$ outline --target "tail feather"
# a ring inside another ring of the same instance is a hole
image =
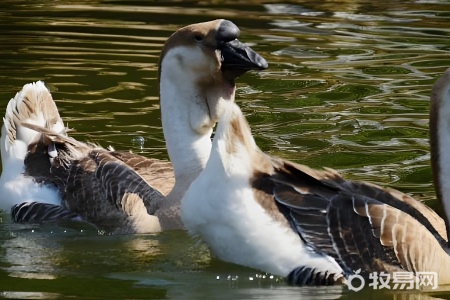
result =
[[[50,160],[58,156],[60,162],[68,166],[72,160],[79,160],[86,156],[92,150],[100,146],[92,143],[86,143],[80,142],[75,139],[71,137],[66,135],[66,132],[61,134],[50,129],[45,128],[38,125],[27,123],[22,123],[21,126],[29,129],[39,133],[42,138],[41,139],[48,148],[48,153]],[[59,152],[58,153],[56,145],[64,145],[65,151]]]
[[[13,205],[21,202],[30,201],[44,202],[58,204],[60,203],[58,193],[54,187],[38,185],[32,178],[24,176],[25,166],[25,160],[30,147],[35,143],[39,142],[42,133],[23,125],[25,123],[43,127],[51,131],[56,132],[62,136],[66,136],[66,130],[58,112],[56,105],[49,91],[41,81],[24,85],[23,89],[14,96],[8,103],[3,121],[1,136],[1,143],[2,173],[0,179],[0,209],[7,210]]]
[[[41,80],[37,82],[26,84],[21,91],[16,94],[8,103],[4,119],[4,124],[2,130],[2,157],[10,152],[11,148],[17,140],[22,141],[25,145],[29,145],[36,137],[39,133],[21,125],[23,122],[40,126],[61,134],[65,135],[65,128],[56,106],[49,91]],[[7,153],[3,152],[4,149]]]

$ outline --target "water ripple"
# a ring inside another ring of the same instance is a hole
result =
[[[229,18],[241,28],[241,38],[268,60],[270,69],[259,73],[251,72],[239,78],[236,101],[247,116],[257,143],[265,152],[319,168],[325,166],[337,169],[347,177],[395,187],[426,201],[434,198],[429,158],[428,121],[430,89],[437,77],[450,65],[449,21],[450,15],[448,1],[339,1],[279,2],[264,3],[235,0],[212,2],[93,0],[57,1],[3,0],[0,15],[0,111],[5,111],[7,101],[28,81],[44,80],[52,91],[63,118],[75,131],[73,135],[76,139],[93,141],[105,146],[112,145],[121,150],[133,149],[144,155],[167,159],[159,112],[157,73],[159,54],[166,38],[181,25],[218,18]],[[29,233],[30,228],[19,229],[2,222],[0,228],[0,275],[10,288],[2,297],[63,297],[176,298],[212,298],[220,293],[225,298],[250,298],[256,295],[270,299],[303,296],[323,299],[340,297],[342,291],[288,287],[284,283],[263,289],[256,280],[240,280],[238,288],[216,278],[227,278],[230,273],[244,279],[254,275],[255,271],[219,263],[181,232],[159,236],[112,237],[82,234],[49,236]],[[16,293],[12,288],[23,284],[37,293]],[[35,288],[43,286],[42,282],[58,282],[41,293]],[[0,214],[0,220],[8,217]]]

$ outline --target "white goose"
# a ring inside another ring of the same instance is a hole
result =
[[[450,214],[450,186],[446,184],[449,170],[448,144],[450,139],[450,69],[433,87],[430,121],[432,162],[438,199],[442,206],[443,220],[426,205],[396,190],[383,188],[369,183],[345,181],[336,171],[329,169],[319,171],[264,154],[256,145],[246,121],[239,108],[233,102],[219,121],[210,157],[204,170],[192,184],[182,200],[182,220],[191,234],[202,237],[218,257],[224,260],[284,276],[293,284],[331,284],[342,282],[355,272],[370,278],[370,272],[411,272],[419,277],[419,272],[436,272],[438,284],[450,284],[450,253],[447,234],[449,230],[448,218]]]
[[[42,222],[75,219],[85,220],[113,233],[142,233],[182,227],[179,212],[179,202],[185,191],[203,168],[210,154],[212,129],[220,116],[225,102],[234,101],[235,89],[235,78],[251,69],[263,69],[267,67],[266,61],[251,49],[237,40],[239,28],[229,20],[215,20],[209,22],[194,24],[179,29],[168,39],[162,51],[159,69],[160,95],[162,123],[168,151],[173,167],[169,163],[143,157],[135,154],[110,151],[95,145],[82,143],[67,136],[66,131],[55,104],[49,92],[42,82],[26,85],[8,104],[2,129],[1,148],[3,170],[0,180],[0,209],[7,211],[12,208],[13,221],[22,222]]]

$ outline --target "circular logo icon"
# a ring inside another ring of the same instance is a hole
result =
[[[357,292],[364,288],[365,284],[365,280],[363,276],[359,275],[359,274],[361,271],[361,269],[357,269],[359,270],[354,271],[355,274],[349,276],[345,283],[347,286],[349,290]],[[359,280],[359,284],[358,286],[358,282]]]

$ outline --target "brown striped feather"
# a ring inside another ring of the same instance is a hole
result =
[[[120,152],[114,151],[110,153],[111,155],[122,161],[138,173],[146,182],[150,183],[153,187],[159,191],[164,195],[167,196],[172,189],[175,184],[175,180],[173,168],[171,162],[155,159],[149,158],[129,152]]]
[[[414,272],[438,272],[439,283],[450,283],[450,258],[445,249],[446,235],[444,222],[427,206],[400,192],[392,189],[384,189],[375,185],[359,182],[346,181],[336,172],[330,169],[322,171],[312,170],[307,167],[285,162],[272,177],[275,182],[275,197],[285,211],[285,215],[306,241],[316,250],[334,257],[347,272],[363,269],[361,273],[367,276],[370,272],[380,271],[391,272],[402,270]],[[422,224],[424,218],[430,222],[426,225]]]
[[[408,214],[391,206],[384,204],[370,204],[363,208],[354,209],[360,215],[368,217],[373,227],[377,229],[373,231],[375,236],[380,239],[383,246],[391,248],[395,251],[396,257],[400,263],[403,269],[412,272],[438,272],[439,276],[439,283],[450,283],[450,257],[444,249],[426,227]]]
[[[361,268],[361,274],[368,276],[372,272],[391,272],[399,271],[424,272],[429,271],[438,272],[439,283],[450,283],[450,258],[444,249],[447,242],[444,222],[435,212],[425,205],[405,194],[393,189],[386,189],[370,183],[347,181],[334,169],[315,170],[303,165],[268,156],[259,150],[251,136],[248,125],[242,113],[236,112],[230,120],[230,129],[227,133],[226,153],[238,153],[246,150],[252,159],[254,174],[250,181],[256,199],[275,220],[293,228],[307,244],[318,252],[331,256],[341,265],[347,275]]]
[[[118,152],[113,154],[109,151],[91,144],[81,143],[70,137],[62,136],[39,126],[30,124],[21,124],[42,134],[41,139],[30,146],[30,151],[26,158],[26,171],[27,175],[33,176],[37,182],[52,184],[58,188],[65,202],[66,207],[86,220],[108,231],[115,233],[151,232],[160,225],[155,216],[146,216],[156,212],[166,198],[160,192],[150,185],[132,168],[119,158]],[[50,142],[55,143],[58,153],[51,166],[48,158],[47,149]],[[125,154],[126,161],[133,161],[130,154]],[[150,160],[136,168],[144,168]],[[137,208],[144,208],[140,213],[136,215]],[[137,205],[135,209],[131,209],[132,204]],[[155,161],[150,165],[159,163]],[[152,224],[151,220],[158,224]]]

